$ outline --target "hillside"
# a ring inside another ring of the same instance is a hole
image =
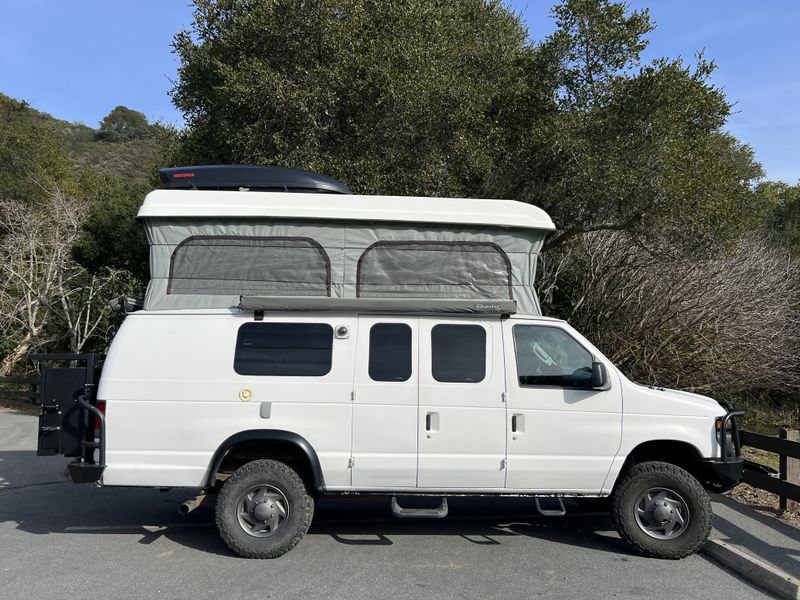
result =
[[[160,153],[159,137],[164,131],[161,126],[148,124],[144,119],[145,129],[139,139],[108,139],[99,128],[92,128],[80,123],[73,123],[58,119],[47,113],[35,109],[26,103],[0,93],[0,103],[5,109],[6,122],[1,127],[12,127],[16,125],[32,125],[50,131],[62,143],[63,149],[70,164],[76,171],[88,166],[97,171],[118,176],[133,184],[149,184],[159,163]]]

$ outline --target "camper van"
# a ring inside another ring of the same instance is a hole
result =
[[[697,550],[709,536],[712,514],[707,490],[719,493],[739,482],[743,467],[736,417],[743,414],[701,395],[638,385],[625,377],[593,343],[563,321],[543,316],[533,285],[540,251],[554,224],[544,211],[527,203],[505,200],[353,195],[338,181],[308,172],[270,167],[204,166],[161,170],[163,187],[148,194],[138,214],[149,240],[151,278],[143,301],[120,298],[115,305],[127,314],[106,355],[46,355],[35,357],[43,363],[39,453],[72,456],[69,471],[75,483],[189,489],[183,513],[212,498],[220,535],[233,552],[244,557],[274,558],[294,548],[310,526],[316,501],[324,496],[384,495],[390,498],[392,512],[399,518],[445,518],[448,496],[524,496],[544,516],[564,515],[566,498],[605,500],[621,537],[637,552],[654,557],[681,558]],[[410,497],[433,496],[437,508],[413,508]]]

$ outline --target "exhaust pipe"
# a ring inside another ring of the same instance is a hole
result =
[[[185,515],[189,513],[195,509],[203,503],[207,496],[204,492],[195,497],[182,503],[179,507],[178,512],[183,515]]]

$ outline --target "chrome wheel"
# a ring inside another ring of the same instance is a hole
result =
[[[272,485],[259,485],[253,487],[242,495],[237,505],[237,516],[239,524],[246,533],[254,537],[262,538],[272,536],[285,524],[289,514],[289,502],[282,491]]]
[[[665,540],[676,538],[684,532],[689,523],[690,516],[687,503],[680,495],[670,489],[655,487],[647,490],[638,496],[634,505],[635,518],[636,522],[643,532],[656,539]]]

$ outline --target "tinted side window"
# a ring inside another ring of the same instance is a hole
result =
[[[554,327],[527,325],[515,325],[513,329],[515,344],[518,376],[520,385],[536,385],[591,389],[592,360],[591,354],[563,330]]]
[[[246,323],[239,328],[234,359],[234,370],[241,375],[304,376],[324,376],[331,370],[332,358],[333,329],[329,324],[306,323]]]
[[[397,323],[374,324],[370,330],[369,364],[368,369],[369,377],[375,381],[405,381],[410,378],[412,370],[412,336],[411,329],[407,324]]]
[[[484,379],[486,372],[486,332],[483,327],[476,325],[435,325],[431,331],[432,373],[434,379],[440,382],[460,382],[477,383]]]

